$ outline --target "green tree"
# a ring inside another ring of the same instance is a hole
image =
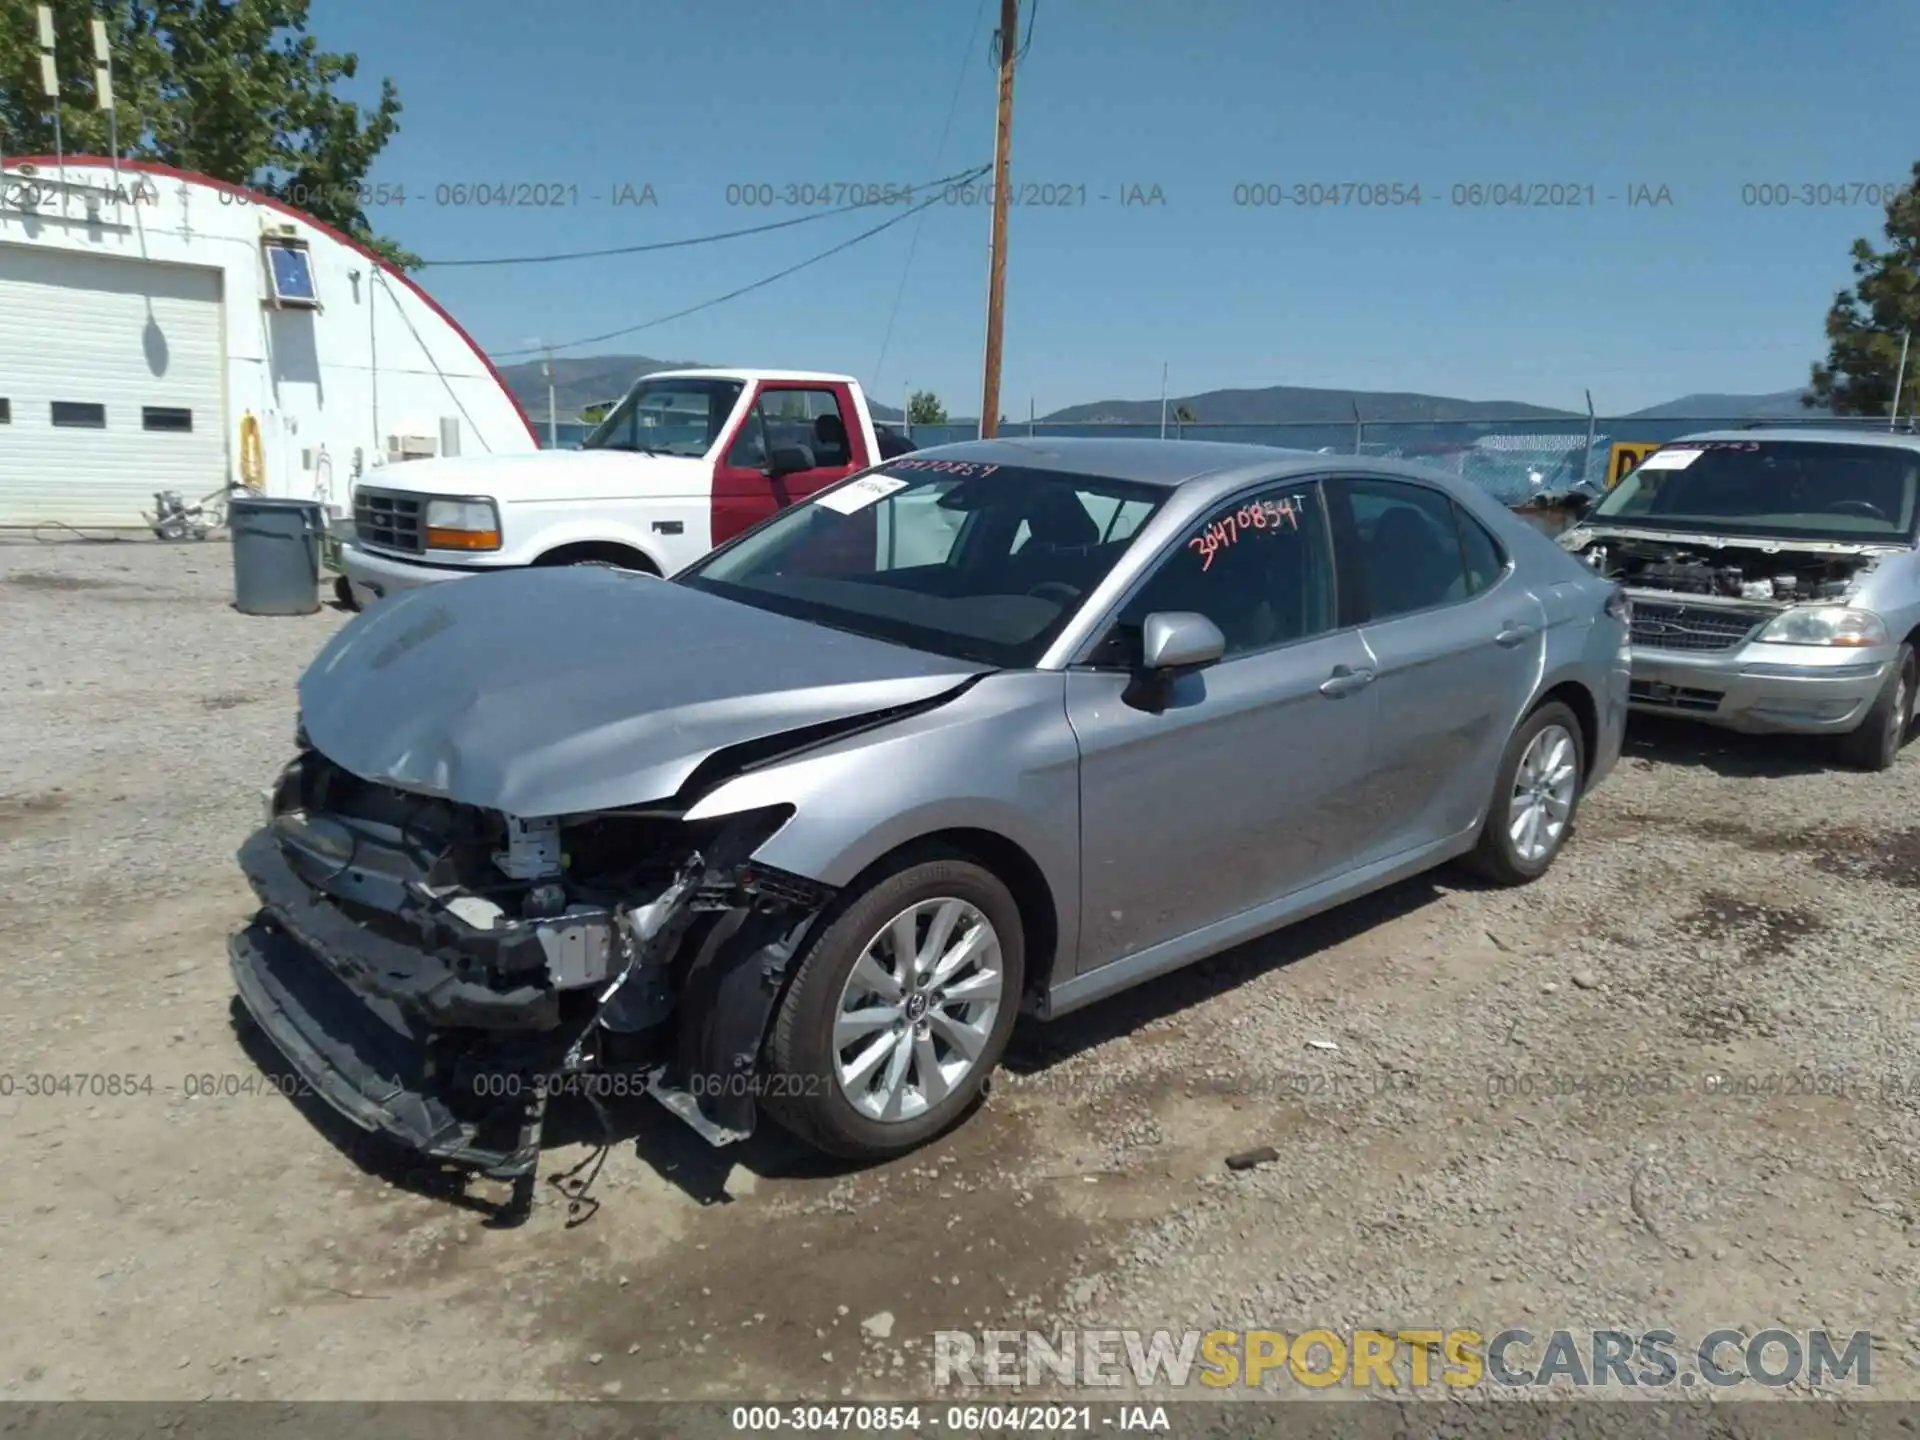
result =
[[[1915,163],[1909,184],[1888,203],[1883,231],[1889,248],[1879,252],[1863,237],[1851,246],[1855,286],[1837,294],[1825,321],[1830,353],[1825,361],[1812,366],[1810,392],[1804,399],[1809,406],[1825,406],[1842,415],[1889,415],[1904,336],[1920,329],[1920,162]],[[1920,393],[1920,349],[1910,353],[1900,410],[1910,414]]]
[[[152,160],[254,188],[348,234],[403,268],[418,268],[420,258],[374,233],[366,215],[368,169],[397,129],[401,107],[393,82],[383,79],[378,106],[368,111],[333,92],[359,72],[356,55],[322,51],[306,30],[310,0],[97,0],[52,0],[60,87],[59,116],[66,153],[107,154],[110,116],[96,107],[91,20],[97,15],[106,22],[122,157]],[[40,78],[37,0],[0,0],[0,147],[13,154],[54,152],[53,112]]]
[[[1189,406],[1183,403],[1174,406],[1173,417],[1177,424],[1185,425],[1197,423],[1197,417]]]
[[[910,396],[907,411],[907,421],[914,425],[945,425],[949,423],[947,411],[932,391],[916,391]]]

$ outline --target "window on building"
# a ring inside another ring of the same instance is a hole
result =
[[[10,424],[11,420],[10,405],[10,400],[6,398],[0,398],[0,424]]]
[[[192,410],[183,407],[143,406],[142,411],[143,429],[147,431],[192,432]]]
[[[87,402],[71,402],[53,401],[50,408],[52,426],[66,428],[106,428],[106,417],[104,404]]]

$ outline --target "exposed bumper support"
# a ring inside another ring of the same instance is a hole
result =
[[[260,914],[229,943],[235,982],[244,1007],[321,1099],[362,1130],[383,1134],[424,1155],[507,1179],[536,1169],[550,1081],[603,1067],[604,1021],[624,992],[656,991],[673,976],[672,1019],[649,1037],[653,1053],[623,1057],[623,1067],[648,1070],[653,1094],[716,1144],[750,1135],[755,1117],[753,1077],[767,1024],[792,955],[832,891],[798,877],[755,868],[747,858],[762,834],[744,819],[702,855],[692,855],[673,884],[650,905],[620,914],[620,959],[612,979],[588,990],[558,991],[526,970],[527,956],[501,952],[499,939],[443,913],[412,917],[424,933],[411,944],[357,922],[305,878],[271,830],[256,833],[241,849],[241,863],[262,904]]]
[[[506,1179],[532,1171],[537,1158],[539,1114],[530,1114],[529,1096],[503,1096],[492,1106],[449,1085],[454,1077],[434,1075],[427,1035],[410,1027],[396,1008],[352,991],[336,972],[315,964],[313,954],[263,916],[233,936],[229,946],[231,966],[242,1004],[302,1079],[339,1114],[363,1130],[384,1135],[421,1154]]]

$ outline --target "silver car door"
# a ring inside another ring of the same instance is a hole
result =
[[[1545,609],[1519,579],[1495,538],[1440,489],[1408,481],[1346,477],[1327,482],[1330,510],[1342,571],[1358,579],[1367,616],[1359,629],[1373,660],[1380,717],[1372,738],[1363,864],[1441,841],[1474,825],[1490,798],[1495,772],[1521,708],[1537,686],[1544,660]]]
[[[1374,705],[1364,644],[1338,614],[1325,510],[1315,484],[1294,482],[1254,490],[1225,505],[1168,553],[1126,602],[1089,664],[1069,670],[1065,704],[1081,750],[1082,922],[1078,969],[1083,973],[1315,883],[1350,867],[1358,839],[1352,803],[1363,788]],[[1195,610],[1216,622],[1228,642],[1222,661],[1174,681],[1160,710],[1141,708],[1132,672],[1147,614]]]

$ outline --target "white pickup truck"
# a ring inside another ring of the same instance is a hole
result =
[[[347,601],[356,608],[400,589],[507,568],[597,561],[668,576],[781,508],[857,471],[913,447],[899,435],[876,426],[859,383],[848,376],[810,372],[705,369],[654,373],[641,378],[578,448],[508,456],[429,459],[393,467],[353,491],[353,536],[341,547]]]

